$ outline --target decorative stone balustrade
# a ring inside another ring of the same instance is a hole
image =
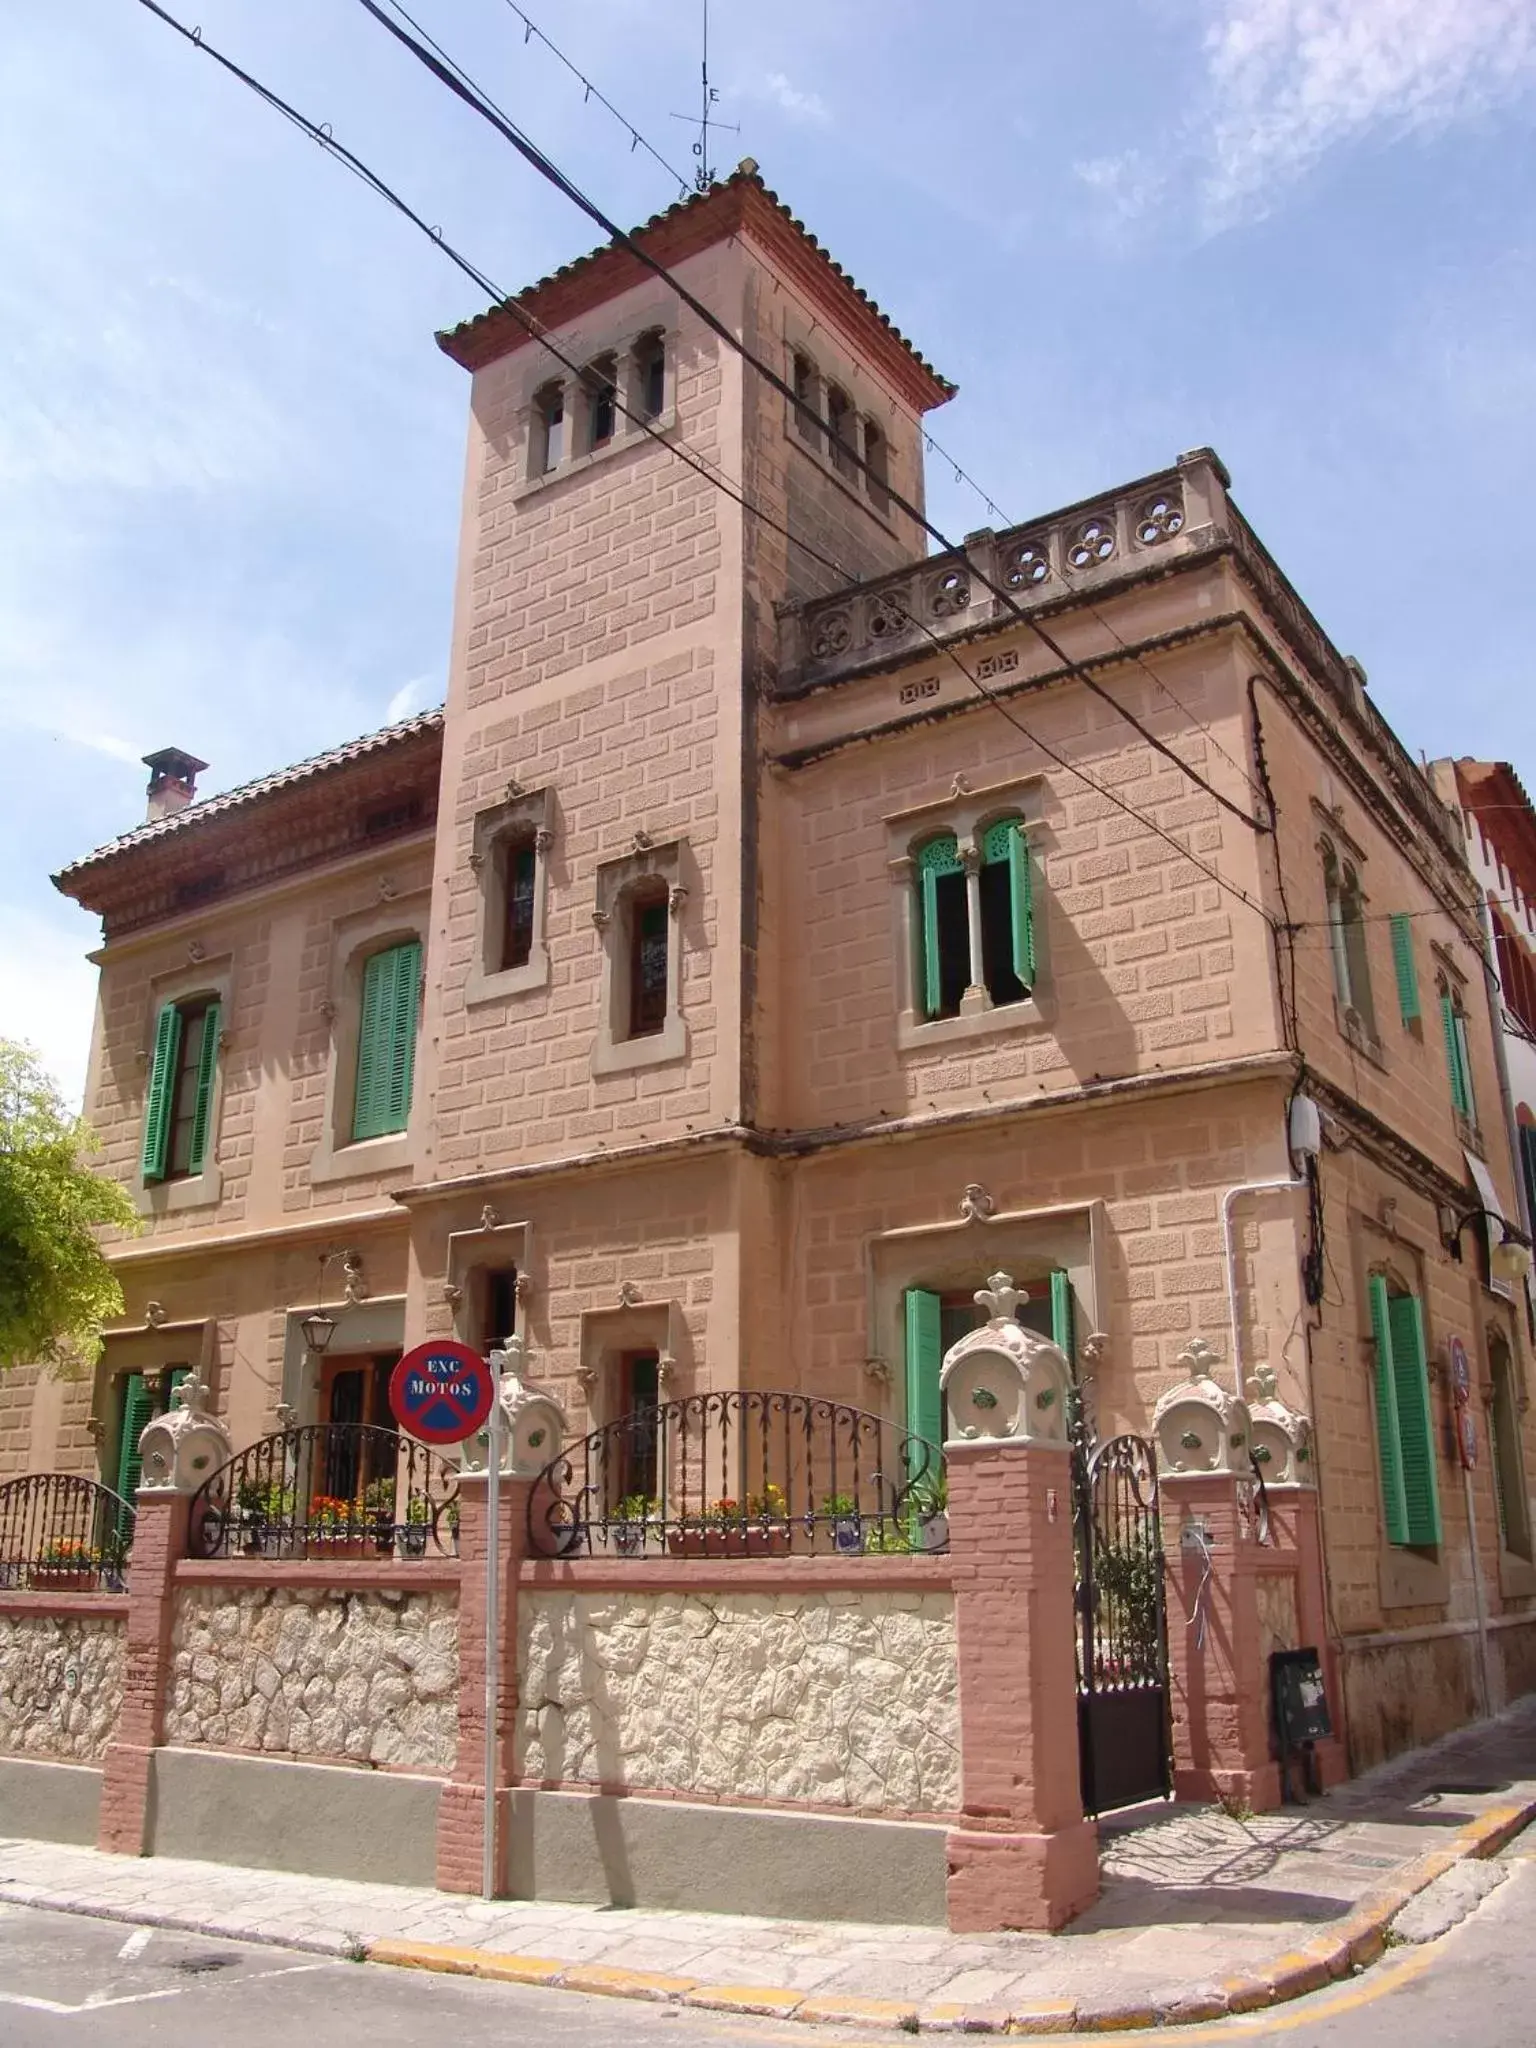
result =
[[[1187,552],[1197,536],[1207,539],[1224,502],[1224,475],[1208,450],[1183,458],[1176,468],[1001,533],[988,530],[969,536],[962,551],[939,555],[786,613],[781,622],[782,693],[792,695],[838,677],[925,651],[938,640],[961,637],[1007,620],[1011,608],[986,587],[983,576],[1020,606],[1047,605],[1135,572],[1145,558]]]

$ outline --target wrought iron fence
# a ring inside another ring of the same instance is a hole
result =
[[[120,1591],[125,1589],[127,1563],[134,1529],[133,1505],[95,1481],[76,1475],[41,1473],[0,1483],[0,1588],[59,1592]]]
[[[414,1440],[385,1428],[358,1424],[322,1424],[294,1428],[263,1438],[213,1473],[192,1498],[189,1513],[189,1554],[205,1558],[242,1556],[336,1561],[397,1556],[406,1559],[455,1554],[458,1542],[458,1468]]]
[[[577,1555],[711,1557],[902,1553],[948,1549],[947,1492],[942,1452],[935,1446],[866,1411],[793,1392],[727,1390],[642,1408],[585,1436],[548,1465],[531,1491],[527,1516],[532,1554],[562,1558]]]
[[[1164,1673],[1164,1570],[1155,1455],[1147,1439],[1124,1434],[1105,1443],[1077,1467],[1076,1541],[1078,1586],[1080,1683],[1095,1688],[1162,1685]]]

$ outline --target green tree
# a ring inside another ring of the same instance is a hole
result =
[[[0,1370],[31,1362],[66,1371],[89,1367],[100,1353],[102,1324],[123,1311],[122,1289],[100,1249],[96,1232],[102,1225],[135,1232],[139,1225],[130,1197],[121,1186],[92,1169],[87,1160],[98,1144],[84,1120],[69,1115],[53,1083],[28,1048],[0,1038]]]

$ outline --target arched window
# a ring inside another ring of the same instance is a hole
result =
[[[871,505],[883,515],[889,508],[888,446],[885,437],[874,422],[866,420],[864,424],[865,486]]]
[[[617,364],[612,354],[597,358],[584,373],[586,404],[586,447],[589,452],[606,446],[615,434],[617,422]]]
[[[851,479],[857,475],[857,466],[853,458],[857,419],[852,403],[847,394],[836,384],[828,384],[826,394],[826,412],[829,446],[834,466],[842,476]]]
[[[1364,898],[1355,869],[1347,862],[1341,863],[1332,846],[1324,844],[1323,865],[1331,952],[1337,997],[1346,1022],[1352,1017],[1372,1041],[1378,1036],[1371,989]]]
[[[545,385],[535,394],[532,404],[529,471],[530,477],[547,474],[559,466],[565,455],[565,400],[563,384],[556,380]]]
[[[664,332],[659,328],[641,335],[634,344],[631,353],[635,408],[643,419],[656,419],[664,412],[666,401],[666,357]]]
[[[817,390],[817,377],[815,368],[809,357],[796,351],[792,365],[792,384],[797,403],[795,414],[795,425],[800,436],[813,445],[820,446],[821,431],[818,419]]]
[[[962,1007],[983,1009],[1025,1000],[1032,991],[1035,970],[1031,868],[1027,836],[1020,818],[996,820],[962,853],[954,832],[939,833],[925,841],[915,851],[920,982],[923,1015],[930,1020],[957,1015]]]

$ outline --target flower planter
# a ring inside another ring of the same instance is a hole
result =
[[[731,1557],[788,1555],[790,1546],[790,1530],[786,1527],[715,1528],[702,1532],[703,1547],[702,1554],[713,1557]]]
[[[646,1547],[647,1530],[643,1523],[620,1523],[609,1526],[609,1545],[616,1554],[627,1557],[643,1555]]]
[[[257,1549],[263,1558],[274,1560],[291,1559],[296,1554],[297,1540],[293,1533],[280,1527],[267,1526],[260,1529],[257,1535]]]
[[[698,1558],[707,1555],[706,1546],[709,1534],[719,1532],[707,1532],[702,1529],[674,1529],[667,1532],[667,1548],[670,1556],[686,1558]]]
[[[308,1557],[313,1561],[337,1562],[362,1559],[377,1555],[374,1537],[358,1530],[330,1535],[310,1531],[307,1542]]]
[[[400,1528],[398,1533],[399,1554],[405,1558],[419,1558],[425,1556],[428,1542],[429,1530],[425,1523],[411,1523]]]
[[[85,1567],[40,1565],[29,1567],[27,1578],[29,1589],[41,1592],[87,1592],[97,1590],[100,1582],[100,1573],[96,1568]]]

